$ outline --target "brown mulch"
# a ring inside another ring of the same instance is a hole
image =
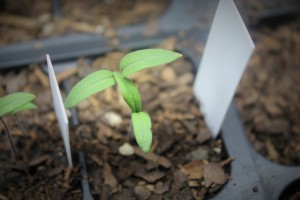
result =
[[[61,0],[59,12],[55,15],[52,5],[52,1],[44,0],[31,0],[27,1],[11,0],[0,0],[0,45],[3,45],[28,41],[35,39],[46,38],[78,32],[102,35],[110,38],[116,36],[117,33],[115,29],[120,26],[129,25],[145,22],[149,22],[161,16],[165,11],[169,4],[169,0],[151,0],[147,1],[141,0],[89,0],[83,1]]]
[[[300,45],[300,22],[299,17],[291,20],[286,20],[274,26],[263,26],[252,32],[255,39],[256,49],[249,63],[237,92],[236,101],[247,132],[250,140],[256,150],[267,158],[277,163],[288,165],[300,165],[300,81],[300,70],[299,65]]]
[[[86,154],[87,171],[92,194],[97,199],[172,199],[202,199],[212,195],[222,187],[229,179],[228,170],[231,159],[226,157],[221,140],[210,140],[211,136],[205,125],[197,103],[192,92],[192,85],[194,78],[192,65],[187,60],[181,59],[171,64],[139,72],[132,76],[141,93],[143,110],[151,115],[154,137],[151,152],[146,155],[140,151],[134,140],[130,126],[130,110],[124,102],[117,87],[113,87],[91,97],[77,106],[80,125],[70,127],[70,136],[75,165],[73,171],[66,167],[66,158],[62,140],[55,119],[47,76],[41,70],[40,65],[32,65],[27,68],[6,72],[1,75],[0,82],[0,96],[17,91],[27,91],[35,93],[37,97],[34,102],[38,105],[38,110],[23,112],[18,115],[26,131],[26,135],[22,135],[13,117],[5,118],[10,128],[20,156],[14,163],[10,157],[10,153],[6,138],[1,129],[0,148],[0,173],[2,178],[0,182],[0,194],[9,199],[82,199],[81,178],[77,154],[82,149]],[[58,76],[68,78],[68,83],[72,85],[92,71],[103,69],[117,70],[120,58],[124,56],[124,52],[112,52],[94,59],[88,65],[83,58],[78,59],[76,66],[67,73]],[[174,49],[175,39],[169,39],[160,47]]]

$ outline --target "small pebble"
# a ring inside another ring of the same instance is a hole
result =
[[[122,155],[126,156],[130,156],[134,154],[134,148],[128,143],[124,143],[123,145],[119,147],[119,153]]]
[[[113,127],[119,127],[121,125],[122,121],[122,120],[121,116],[114,112],[108,112],[104,114],[104,118],[106,119],[110,126],[111,125]]]

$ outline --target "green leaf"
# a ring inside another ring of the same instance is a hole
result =
[[[152,141],[151,120],[148,114],[144,112],[141,112],[137,113],[133,113],[132,116],[132,121],[135,137],[136,140],[139,146],[142,150],[144,153],[148,153],[150,150],[152,142]]]
[[[32,101],[35,97],[33,94],[24,92],[18,92],[16,93],[10,94],[4,97],[0,98],[0,116],[2,116],[4,115],[12,112],[18,108]]]
[[[172,51],[160,49],[145,49],[143,50],[139,50],[128,54],[121,59],[120,64],[120,68],[123,70],[122,73],[123,76],[127,76],[135,72],[139,71],[143,69],[160,65],[172,62],[181,57],[182,57],[182,55],[178,53]]]
[[[82,101],[88,97],[109,87],[114,85],[116,83],[112,72],[108,70],[101,70],[93,73],[89,75],[83,79],[74,86],[65,100],[64,104],[65,108],[70,108],[75,106]]]
[[[16,109],[9,113],[13,115],[19,112],[26,110],[36,109],[38,107],[36,105],[30,102],[25,104],[24,105],[19,107],[19,108]]]
[[[132,112],[133,113],[142,111],[141,110],[141,100],[139,92],[137,88],[134,84],[133,81],[128,79],[129,78],[124,77],[118,72],[114,72],[113,74],[115,78],[117,83],[121,90],[123,98],[130,108]]]

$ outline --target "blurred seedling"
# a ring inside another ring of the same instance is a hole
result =
[[[3,116],[7,115],[11,115],[15,117],[18,125],[22,132],[24,133],[24,130],[21,124],[18,119],[17,114],[18,113],[25,110],[35,109],[37,108],[35,104],[31,101],[36,97],[33,94],[24,92],[17,92],[5,96],[1,98],[0,99],[0,120],[4,127],[4,130],[6,135],[8,139],[9,145],[11,149],[14,159],[16,156],[16,150],[12,141],[11,135],[8,127],[6,123],[3,118]]]
[[[107,70],[100,70],[90,74],[80,81],[73,87],[65,100],[64,104],[65,108],[70,108],[75,106],[88,97],[92,95],[116,84],[119,86],[123,97],[132,112],[131,121],[133,126],[133,130],[137,143],[144,153],[148,153],[150,151],[152,140],[151,120],[149,114],[145,112],[142,112],[142,105],[139,91],[132,80],[128,79],[127,76],[144,69],[172,62],[183,56],[176,52],[160,49],[145,49],[132,52],[123,57],[120,61],[120,72]]]

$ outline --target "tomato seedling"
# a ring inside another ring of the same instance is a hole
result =
[[[152,142],[151,119],[147,112],[142,112],[142,105],[139,91],[132,80],[128,79],[127,76],[144,69],[172,62],[183,56],[176,52],[160,49],[145,49],[132,52],[123,57],[120,62],[120,72],[107,70],[99,70],[89,75],[77,83],[72,89],[65,100],[64,104],[65,108],[70,108],[75,106],[88,97],[92,95],[116,84],[119,86],[123,97],[131,110],[132,114],[131,118],[135,137],[137,143],[144,153],[148,153],[150,150]]]
[[[11,150],[15,158],[16,155],[16,151],[14,146],[12,140],[9,130],[9,129],[3,118],[4,115],[13,115],[16,117],[18,124],[19,128],[23,131],[23,130],[16,115],[17,113],[25,110],[36,109],[36,105],[31,102],[35,97],[33,94],[24,92],[17,92],[5,96],[1,98],[0,99],[0,120],[4,127],[4,130],[7,136]]]

